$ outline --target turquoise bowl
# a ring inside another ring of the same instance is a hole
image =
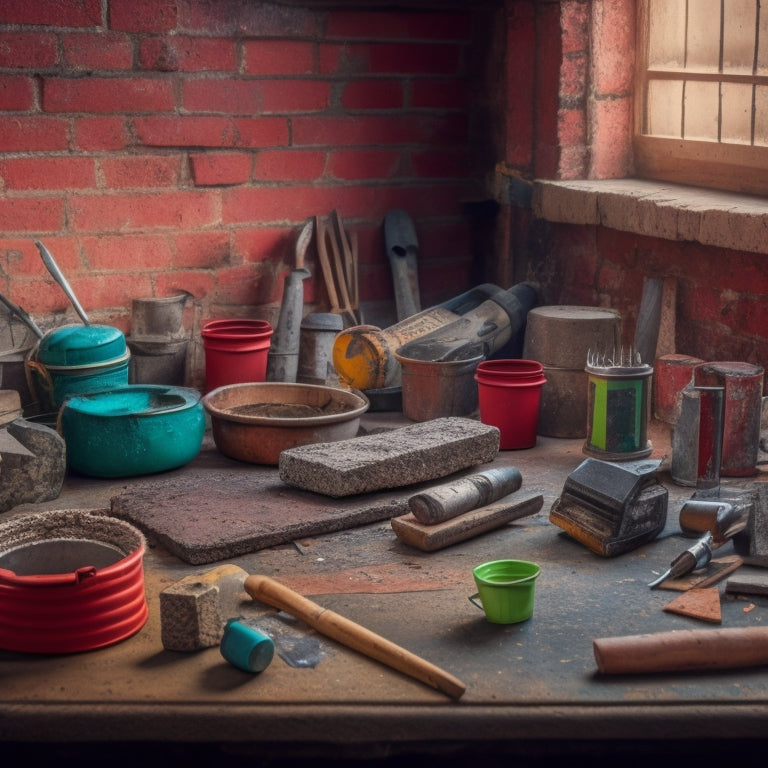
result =
[[[110,478],[135,476],[162,472],[185,465],[199,454],[205,430],[205,414],[200,393],[195,389],[161,385],[131,384],[102,391],[69,396],[60,409],[57,427],[66,444],[68,468],[84,475]]]

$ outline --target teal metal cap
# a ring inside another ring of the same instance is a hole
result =
[[[258,674],[268,667],[274,657],[274,643],[269,637],[246,625],[233,619],[227,622],[220,646],[221,655],[230,663],[242,670]]]

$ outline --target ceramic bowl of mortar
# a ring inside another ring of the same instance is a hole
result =
[[[277,465],[282,451],[292,447],[321,442],[331,442],[355,437],[358,433],[361,415],[369,409],[369,400],[359,392],[329,386],[286,382],[257,382],[226,385],[213,390],[204,396],[203,405],[210,417],[213,438],[218,450],[230,458],[256,464]]]

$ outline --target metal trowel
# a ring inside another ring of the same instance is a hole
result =
[[[271,342],[267,358],[266,381],[271,382],[295,382],[298,370],[300,333],[304,305],[303,282],[312,275],[304,266],[305,256],[315,228],[311,217],[304,225],[297,240],[295,252],[295,266],[285,279],[283,295],[276,329]]]

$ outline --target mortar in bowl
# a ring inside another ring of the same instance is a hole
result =
[[[254,464],[277,465],[281,451],[290,448],[313,443],[337,441],[357,436],[361,417],[369,408],[369,401],[360,392],[328,386],[287,382],[256,382],[226,385],[212,390],[203,397],[203,406],[210,416],[213,439],[218,450],[230,458]]]

